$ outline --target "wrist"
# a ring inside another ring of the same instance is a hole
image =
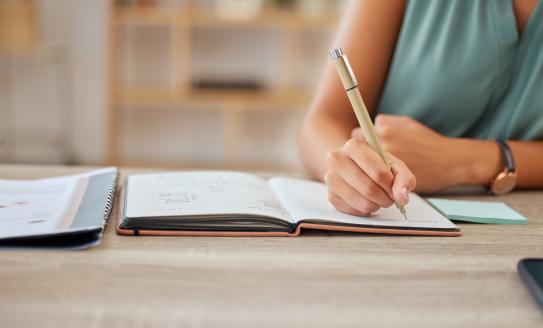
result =
[[[462,185],[477,185],[488,186],[491,180],[496,177],[499,172],[503,171],[503,163],[499,147],[495,141],[487,140],[458,139],[456,155],[457,160],[456,165],[457,182]]]

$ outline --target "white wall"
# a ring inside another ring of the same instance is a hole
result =
[[[28,162],[57,163],[67,160],[90,164],[97,164],[103,161],[104,123],[104,113],[107,99],[104,84],[107,80],[106,71],[106,45],[108,0],[36,0],[37,8],[39,41],[35,50],[30,56],[17,58],[0,57],[0,73],[2,77],[2,91],[0,95],[0,112],[3,116],[2,135],[8,136],[10,146],[8,150],[0,153],[5,161]]]
[[[74,137],[73,142],[76,161],[91,164],[100,163],[104,160],[105,124],[105,113],[108,104],[107,83],[108,79],[107,72],[107,37],[109,33],[108,17],[110,0],[71,0],[70,42],[72,49],[73,77],[74,112]]]

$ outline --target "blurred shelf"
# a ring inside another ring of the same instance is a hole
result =
[[[191,89],[188,91],[175,91],[171,90],[167,87],[118,87],[116,91],[114,99],[115,105],[127,107],[176,107],[197,108],[251,110],[253,111],[270,109],[293,110],[303,110],[308,105],[311,95],[310,91],[302,90],[282,90],[278,89],[246,90],[223,90]]]
[[[221,15],[212,8],[205,9],[201,8],[181,8],[147,7],[129,7],[127,8],[116,8],[114,19],[115,23],[119,25],[143,25],[167,26],[174,25],[183,25],[197,27],[211,27],[216,28],[239,27],[273,27],[282,29],[321,28],[326,28],[335,27],[338,22],[340,17],[340,13],[334,11],[316,14],[304,14],[297,10],[265,9],[258,15],[246,18],[233,18]]]
[[[319,30],[332,30],[336,27],[341,15],[336,9],[317,14],[308,14],[295,9],[281,9],[265,8],[257,15],[245,18],[237,18],[222,15],[212,7],[187,6],[183,7],[151,6],[140,6],[120,7],[111,2],[110,33],[110,109],[107,116],[108,132],[108,162],[115,165],[190,167],[204,168],[206,163],[182,164],[138,163],[123,160],[122,134],[120,130],[122,115],[121,109],[145,108],[151,110],[158,110],[162,108],[216,110],[223,118],[223,126],[220,137],[224,142],[223,162],[217,164],[214,168],[251,169],[268,169],[259,165],[254,166],[243,157],[244,126],[249,123],[244,116],[248,111],[282,110],[294,113],[306,109],[311,99],[311,91],[299,87],[298,82],[302,76],[300,68],[302,59],[301,45],[304,31]],[[192,80],[194,65],[193,49],[198,35],[194,32],[197,28],[220,30],[231,28],[240,30],[273,29],[278,32],[277,60],[280,62],[276,87],[253,90],[249,89],[219,89],[195,88]],[[119,53],[127,34],[119,33],[119,29],[128,29],[140,27],[159,27],[168,32],[169,58],[169,74],[170,82],[162,86],[134,86],[122,81],[119,77]],[[267,168],[277,168],[278,164],[274,163]]]

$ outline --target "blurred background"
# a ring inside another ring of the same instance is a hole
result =
[[[345,1],[336,0],[63,0],[0,0],[0,163],[80,164],[254,170],[300,170],[296,141],[297,132],[322,68]]]

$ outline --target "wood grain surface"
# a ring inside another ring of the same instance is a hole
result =
[[[482,196],[462,196],[462,198],[503,201],[529,219],[529,224],[520,226],[459,224],[466,235],[459,237],[426,237],[386,236],[306,231],[301,237],[249,238],[136,237],[115,235],[112,213],[102,244],[86,251],[0,250],[0,327],[274,327],[278,326],[349,327],[543,327],[543,317],[517,274],[516,264],[523,257],[543,257],[543,191],[521,191],[502,197]],[[74,173],[90,169],[83,167],[59,167],[0,165],[0,178],[30,178]],[[140,170],[122,170],[123,177]]]

